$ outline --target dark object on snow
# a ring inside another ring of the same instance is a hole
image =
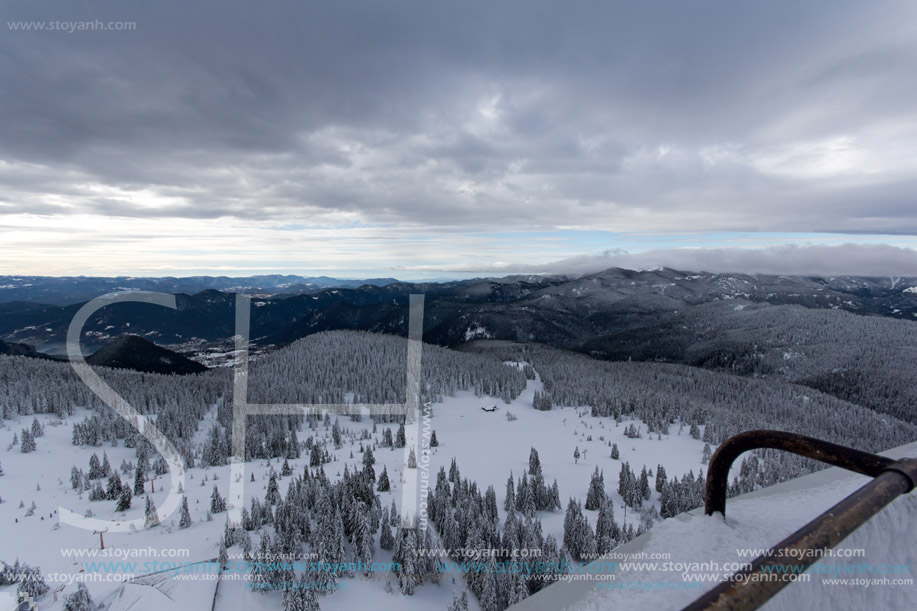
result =
[[[496,405],[495,405],[491,408],[486,408],[482,406],[481,409],[486,412],[493,412],[497,410],[498,409]]]

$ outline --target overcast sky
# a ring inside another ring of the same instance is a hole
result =
[[[477,272],[558,271],[615,263],[810,273],[917,273],[917,2],[632,2],[318,1],[314,2],[6,0],[0,8],[0,273],[65,274],[325,273],[341,276],[442,276]],[[98,20],[109,30],[87,30],[81,22]]]

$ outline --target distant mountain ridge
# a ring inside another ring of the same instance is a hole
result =
[[[678,363],[743,375],[780,377],[913,422],[917,391],[898,372],[914,361],[917,333],[917,282],[914,278],[802,277],[687,272],[665,268],[645,272],[615,268],[574,278],[562,276],[524,276],[431,283],[364,284],[357,288],[328,288],[296,295],[251,295],[251,338],[254,351],[267,351],[322,331],[355,330],[406,336],[410,295],[424,294],[423,341],[453,348],[479,339],[543,344],[611,361],[643,361]],[[88,319],[81,342],[87,352],[125,334],[137,335],[214,366],[225,365],[231,357],[236,295],[210,289],[192,295],[177,293],[175,310],[142,303],[120,303],[104,308]],[[61,355],[70,322],[81,305],[53,306],[21,302],[0,304],[0,339],[30,345],[49,353]]]
[[[910,278],[818,278],[685,272],[666,268],[649,271],[614,269],[574,278],[562,276],[524,276],[431,283],[392,282],[383,285],[363,284],[356,288],[326,288],[300,294],[252,295],[251,337],[258,344],[284,344],[323,330],[347,329],[406,334],[409,295],[425,294],[424,339],[448,347],[478,338],[533,341],[620,359],[634,346],[633,338],[651,339],[647,334],[665,335],[659,339],[669,341],[687,333],[674,316],[704,305],[718,309],[731,303],[741,310],[743,304],[796,305],[811,310],[843,310],[856,314],[917,321],[917,280]],[[108,306],[90,318],[85,328],[84,348],[97,347],[123,334],[136,334],[162,345],[183,345],[182,353],[197,345],[228,341],[235,333],[235,294],[209,288],[194,294],[177,293],[175,310],[137,302]],[[80,305],[55,306],[18,302],[0,304],[0,339],[33,345],[40,350],[60,352],[69,324]]]
[[[117,291],[134,291],[139,290],[172,293],[184,293],[193,294],[209,289],[240,293],[300,294],[331,287],[355,288],[367,284],[382,286],[399,281],[393,278],[343,279],[321,276],[275,275],[242,277],[212,276],[174,277],[92,277],[0,276],[0,303],[20,301],[61,306],[84,302],[101,295]]]

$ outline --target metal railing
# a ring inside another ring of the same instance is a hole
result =
[[[917,459],[911,458],[896,460],[793,433],[765,430],[756,430],[733,436],[718,447],[710,461],[706,486],[705,511],[708,516],[717,513],[725,515],[726,496],[730,467],[741,454],[749,450],[769,448],[790,452],[873,477],[874,479],[777,544],[771,553],[758,557],[749,566],[687,606],[683,611],[696,611],[713,609],[746,610],[757,609],[791,581],[756,579],[752,575],[768,572],[765,566],[779,566],[773,573],[799,573],[821,558],[811,550],[825,550],[834,547],[897,497],[914,489],[917,484]]]

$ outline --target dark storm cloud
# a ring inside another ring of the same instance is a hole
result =
[[[5,30],[0,37],[0,213],[66,211],[126,216],[303,220],[330,213],[353,213],[366,221],[471,228],[497,223],[520,227],[598,227],[626,231],[735,230],[917,232],[913,201],[917,141],[916,7],[906,3],[820,3],[399,2],[7,2],[5,21],[135,21],[134,31],[41,32]]]

